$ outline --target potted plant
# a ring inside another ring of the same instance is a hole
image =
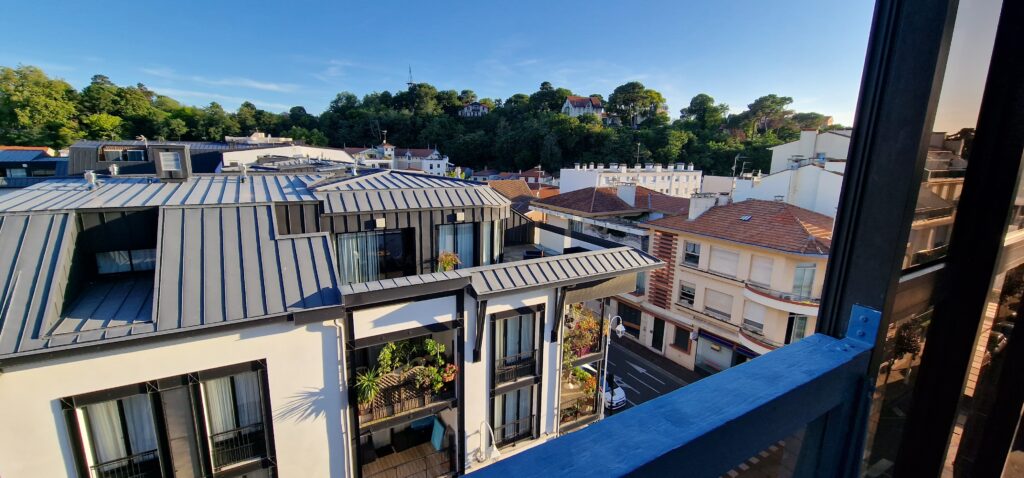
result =
[[[456,253],[448,251],[442,251],[438,257],[438,267],[441,272],[446,272],[454,270],[457,266],[461,264],[459,257]]]
[[[453,363],[446,364],[441,374],[444,382],[451,382],[455,380],[458,371],[458,367]]]
[[[445,382],[438,367],[432,366],[426,366],[418,370],[418,382],[421,387],[435,394],[439,393],[444,386]]]
[[[361,409],[368,409],[380,391],[380,382],[381,374],[379,369],[375,368],[371,368],[365,372],[358,374],[356,378],[356,384],[358,402]]]

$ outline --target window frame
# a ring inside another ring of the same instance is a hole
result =
[[[701,243],[694,241],[684,240],[683,257],[681,263],[683,266],[695,268],[699,268],[701,252]],[[693,261],[690,260],[692,256]]]

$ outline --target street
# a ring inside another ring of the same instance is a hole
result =
[[[626,409],[682,387],[686,382],[616,343],[612,342],[609,349],[608,364],[609,373],[614,376],[612,380],[624,390],[627,400],[627,406],[615,412]]]

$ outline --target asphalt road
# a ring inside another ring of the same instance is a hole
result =
[[[608,363],[609,374],[615,375],[613,381],[623,388],[627,399],[627,406],[617,411],[626,409],[682,387],[686,382],[662,369],[630,351],[612,342],[609,350]]]

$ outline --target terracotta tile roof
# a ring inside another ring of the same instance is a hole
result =
[[[40,151],[45,152],[49,155],[51,151],[54,151],[50,148],[45,146],[8,146],[0,145],[0,151],[4,150],[17,151]]]
[[[713,207],[692,221],[685,216],[668,217],[648,222],[649,226],[721,239],[793,253],[824,255],[829,253],[833,218],[786,203],[751,199],[722,206]]]
[[[588,106],[592,106],[594,108],[602,108],[601,99],[592,97],[572,96],[568,96],[567,99],[573,107],[584,108]]]
[[[661,212],[667,214],[686,214],[689,206],[689,199],[670,196],[642,187],[637,187],[633,206],[619,198],[617,188],[611,187],[591,187],[556,195],[534,201],[536,205],[572,212],[582,215],[599,216],[606,216],[622,214],[634,214],[648,212]]]
[[[519,179],[513,179],[509,180],[498,180],[486,181],[491,188],[512,201],[512,208],[518,212],[524,213],[529,211],[529,204],[534,198],[533,194],[525,180]]]
[[[550,175],[538,167],[534,168],[526,171],[524,171],[517,174],[521,177],[538,177],[536,178],[550,177]]]

